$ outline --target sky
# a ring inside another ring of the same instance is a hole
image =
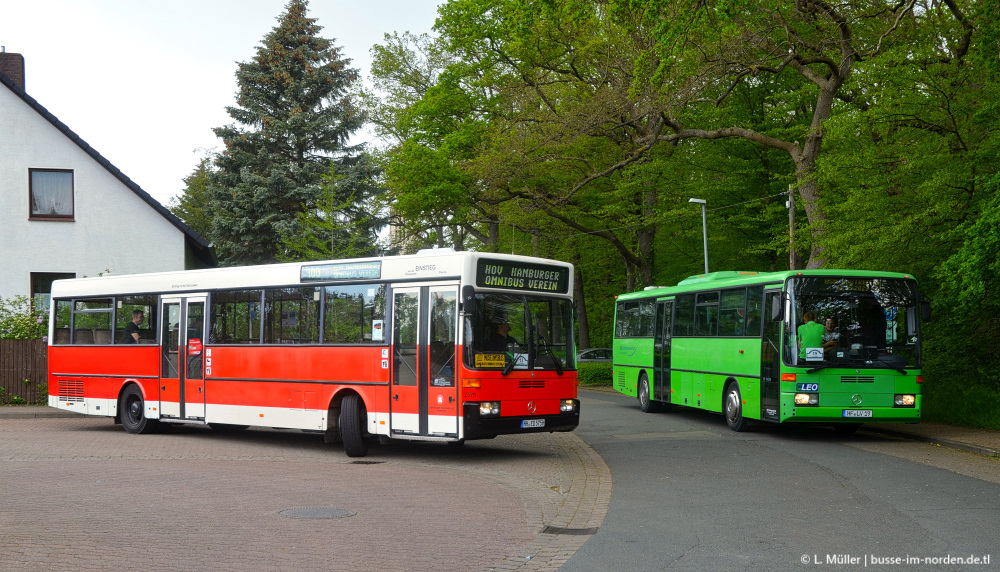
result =
[[[5,3],[0,13],[0,46],[25,58],[25,91],[164,206],[184,190],[184,180],[209,151],[222,149],[211,128],[234,123],[224,109],[235,104],[237,62],[249,61],[283,12],[288,0],[35,0]],[[333,40],[366,81],[370,72],[370,48],[392,32],[432,33],[438,0],[310,0],[308,14],[322,27],[321,36]],[[370,135],[361,132],[353,143],[370,139]]]

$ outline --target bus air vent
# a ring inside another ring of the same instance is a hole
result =
[[[846,383],[874,383],[875,379],[874,376],[841,376],[841,382]]]
[[[82,380],[70,380],[60,379],[59,381],[58,388],[59,400],[69,402],[84,402],[84,384]]]
[[[545,380],[519,380],[519,389],[544,389],[545,385]]]

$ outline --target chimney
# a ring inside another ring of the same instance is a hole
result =
[[[12,81],[23,90],[25,89],[25,70],[24,59],[21,54],[11,53],[7,53],[4,46],[0,46],[0,74],[2,74]]]

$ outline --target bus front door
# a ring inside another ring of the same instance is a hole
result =
[[[764,290],[764,306],[762,314],[763,322],[763,333],[761,343],[761,419],[779,421],[780,395],[780,381],[781,375],[780,362],[781,332],[782,321],[771,320],[772,308],[782,303],[781,291],[777,289]]]
[[[160,417],[184,419],[205,419],[205,394],[203,370],[203,348],[206,299],[205,295],[180,298],[164,298],[161,303],[162,328],[161,335]]]
[[[457,311],[458,285],[408,286],[393,289],[393,341],[392,345],[393,371],[390,399],[390,434],[397,437],[414,436],[430,436],[457,437],[459,408],[457,386],[455,376],[455,346],[457,338]]]
[[[654,349],[654,379],[652,391],[654,400],[666,402],[671,402],[671,331],[673,300],[658,301],[656,305]]]

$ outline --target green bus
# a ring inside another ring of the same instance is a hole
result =
[[[723,414],[731,430],[743,431],[751,419],[773,423],[800,422],[833,424],[838,431],[851,434],[865,422],[918,422],[922,414],[920,320],[929,320],[929,303],[921,300],[915,278],[907,274],[846,270],[804,270],[765,273],[751,272],[716,272],[690,277],[671,287],[652,287],[617,297],[613,349],[613,381],[615,390],[637,398],[642,412],[658,412],[676,404]],[[804,318],[817,322],[804,327]]]

